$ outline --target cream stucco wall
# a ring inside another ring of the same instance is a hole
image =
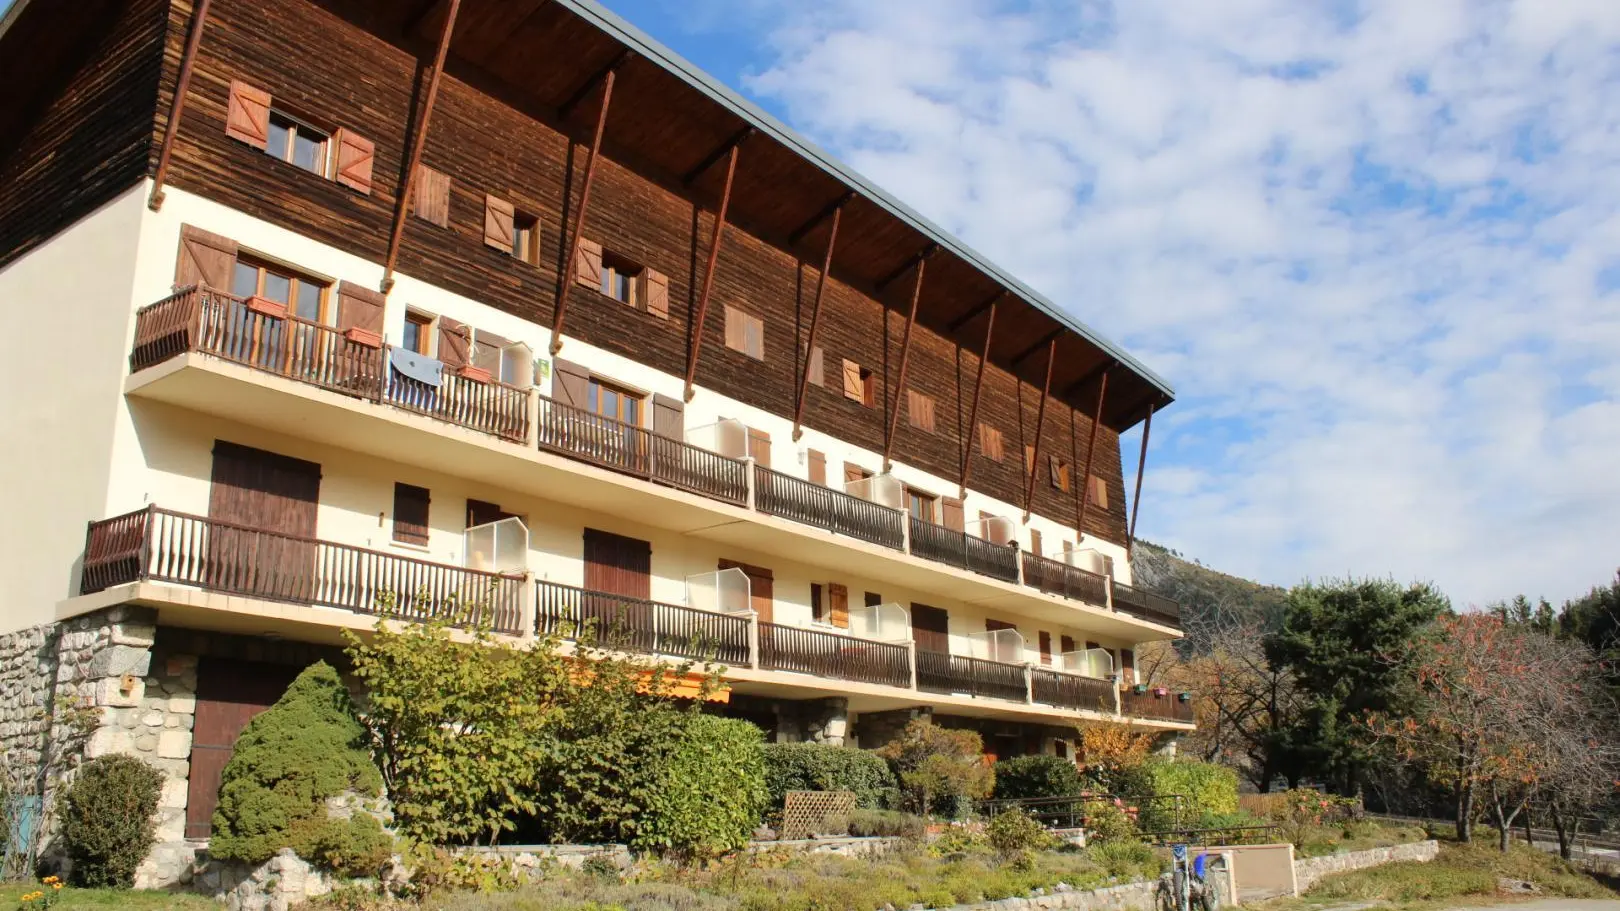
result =
[[[144,201],[144,190],[137,186],[0,271],[0,306],[8,315],[14,330],[0,362],[0,489],[5,493],[0,527],[0,630],[9,631],[49,621],[57,601],[77,592],[79,565],[88,521],[105,515],[114,433],[132,323],[132,295]]]

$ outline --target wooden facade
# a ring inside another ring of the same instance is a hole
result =
[[[550,325],[584,181],[584,164],[600,101],[600,76],[613,66],[617,81],[582,237],[611,254],[667,276],[667,314],[627,305],[574,282],[568,289],[567,338],[579,339],[677,376],[684,374],[726,166],[710,166],[728,138],[738,143],[733,207],[713,278],[711,314],[731,307],[763,323],[763,360],[727,346],[725,319],[706,320],[696,372],[697,385],[793,420],[811,314],[834,204],[842,203],[840,232],[816,338],[829,379],[806,390],[803,424],[881,453],[891,413],[907,409],[908,390],[930,399],[932,431],[911,420],[894,421],[893,458],[950,480],[960,476],[963,445],[973,441],[971,488],[1023,508],[1069,526],[1077,521],[1085,479],[1054,485],[1048,453],[1076,469],[1088,462],[1107,495],[1086,509],[1086,532],[1124,544],[1127,520],[1118,434],[1167,398],[1120,366],[1091,456],[1091,411],[1108,354],[1002,291],[994,280],[955,255],[930,258],[903,389],[896,387],[912,281],[903,264],[921,255],[916,234],[873,202],[804,176],[805,162],[778,143],[738,133],[732,113],[695,107],[665,70],[627,52],[563,3],[468,1],[463,5],[420,162],[450,188],[446,210],[407,219],[397,257],[399,271],[543,325]],[[173,143],[168,183],[380,264],[386,259],[411,135],[419,115],[445,4],[341,0],[213,0],[200,42],[182,121]],[[90,162],[64,163],[86,204],[138,179],[163,133],[193,9],[190,0],[171,0],[161,49],[162,0],[102,0],[116,25],[94,45],[93,56],[0,163],[0,243],[0,266],[72,214],[12,218],[63,178],[25,168],[46,147],[78,150],[88,144],[73,119],[107,122]],[[226,112],[233,82],[268,93],[275,108],[328,132],[363,137],[374,152],[366,191],[298,169],[228,135]],[[539,256],[532,265],[486,243],[487,208],[492,197],[538,218]],[[843,395],[836,366],[848,361],[873,371],[876,400],[867,405]],[[973,402],[989,301],[1002,299],[978,407]],[[969,414],[1006,440],[1002,459],[985,457]],[[1035,441],[1049,340],[1060,368]],[[1039,451],[1028,486],[1026,450]]]

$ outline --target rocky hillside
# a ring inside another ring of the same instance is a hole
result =
[[[1185,653],[1203,649],[1215,629],[1255,625],[1265,629],[1273,628],[1281,619],[1287,590],[1223,573],[1187,559],[1183,555],[1139,538],[1135,544],[1132,560],[1133,575],[1138,586],[1178,601],[1182,606],[1184,626],[1187,636],[1180,646]]]

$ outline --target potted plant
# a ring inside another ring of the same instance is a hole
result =
[[[252,312],[276,319],[285,319],[288,314],[288,309],[286,304],[258,295],[247,298],[246,307]]]

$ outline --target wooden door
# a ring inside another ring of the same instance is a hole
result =
[[[942,654],[949,654],[948,610],[913,602],[911,614],[914,642],[918,651]]]
[[[246,661],[203,658],[199,663],[192,750],[190,756],[185,838],[207,838],[211,831],[212,814],[217,806],[222,773],[242,730],[252,718],[275,703],[302,669],[297,667]]]
[[[741,569],[748,577],[750,585],[751,607],[756,613],[760,622],[773,622],[774,614],[774,573],[770,569],[723,559],[717,564],[720,570],[734,568]]]
[[[652,608],[647,602],[650,597],[650,542],[588,528],[584,532],[584,586],[586,593],[582,599],[582,621],[596,625],[598,636],[635,642],[638,635],[652,632]]]
[[[224,441],[215,441],[208,518],[217,524],[210,530],[207,586],[215,590],[294,602],[310,602],[315,596],[316,527],[321,473],[319,464]]]

